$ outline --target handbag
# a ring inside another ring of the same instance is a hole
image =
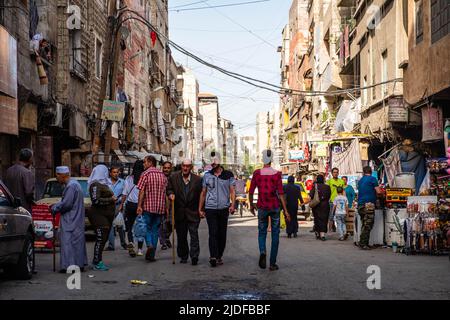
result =
[[[313,208],[317,207],[320,203],[320,199],[318,189],[316,186],[313,198],[309,203],[309,205],[312,209]]]

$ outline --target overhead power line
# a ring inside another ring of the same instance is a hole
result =
[[[246,5],[271,1],[269,0],[259,0],[257,1],[253,1],[243,2],[228,4],[216,5],[212,6],[208,5],[207,7],[203,6],[204,7],[199,7],[180,9],[169,9],[169,11],[179,12],[188,11],[201,10],[218,8],[225,7],[232,7]],[[207,3],[207,1],[202,1],[202,3]]]
[[[123,22],[130,20],[136,20],[146,25],[159,36],[166,39],[169,45],[178,51],[205,65],[226,75],[258,88],[274,92],[278,94],[306,96],[326,96],[341,95],[369,89],[389,83],[403,82],[403,78],[397,78],[363,87],[359,87],[330,91],[311,91],[297,90],[283,87],[234,72],[229,71],[206,61],[188,51],[172,41],[165,35],[160,32],[144,17],[137,12],[129,9],[125,10],[137,16],[135,17],[131,16],[123,20]]]

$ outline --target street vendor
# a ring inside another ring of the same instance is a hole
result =
[[[60,226],[60,244],[61,248],[60,261],[60,273],[66,273],[67,269],[72,266],[78,266],[83,272],[88,263],[85,239],[85,218],[84,197],[82,189],[79,183],[75,180],[70,178],[70,171],[68,167],[63,166],[56,168],[56,178],[59,183],[65,186],[63,193],[62,200],[51,207],[52,214],[61,213]]]

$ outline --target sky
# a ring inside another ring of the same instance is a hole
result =
[[[282,30],[288,22],[289,11],[292,0],[275,0],[232,7],[208,8],[211,6],[247,2],[251,0],[210,0],[206,1],[192,0],[171,0],[169,4],[169,31],[171,40],[204,60],[228,70],[278,85],[280,84],[280,54],[276,50],[282,43]],[[176,61],[191,69],[199,81],[200,92],[212,93],[218,96],[221,116],[234,124],[236,132],[241,136],[248,135],[256,136],[256,113],[263,111],[268,111],[279,103],[278,95],[272,92],[259,89],[211,69],[172,49]],[[208,7],[204,10],[172,11],[177,10],[201,7]],[[190,6],[184,6],[195,2],[199,2]]]

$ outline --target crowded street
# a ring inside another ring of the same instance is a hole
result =
[[[367,252],[358,250],[351,241],[343,242],[337,241],[337,235],[332,236],[330,241],[323,243],[314,239],[313,234],[309,232],[312,223],[302,223],[298,239],[288,239],[285,233],[281,235],[279,258],[280,271],[276,273],[260,270],[258,266],[256,219],[248,214],[244,218],[231,217],[229,227],[229,239],[224,258],[224,265],[216,269],[209,268],[207,256],[207,229],[204,221],[200,228],[200,261],[198,266],[172,264],[171,251],[158,252],[156,264],[148,264],[142,257],[130,258],[125,250],[119,249],[115,252],[105,252],[105,259],[112,268],[108,273],[96,273],[90,270],[82,274],[81,283],[81,290],[68,290],[66,284],[68,275],[52,273],[52,252],[36,253],[36,274],[31,281],[16,281],[0,278],[0,299],[89,300],[101,299],[124,300],[198,300],[287,300],[368,299],[372,300],[393,299],[409,300],[448,299],[450,295],[450,274],[448,257],[422,256],[408,256],[400,254],[393,254],[391,249],[381,248]],[[366,272],[369,265],[378,265],[381,269],[381,290],[368,290],[366,283],[369,276]],[[139,280],[148,281],[148,285],[132,285],[130,280]],[[88,242],[88,252],[92,252],[93,242]]]
[[[227,316],[278,316],[283,304],[306,299],[319,318],[323,301],[352,300],[349,308],[322,308],[335,313],[354,317],[353,302],[450,300],[450,0],[69,0],[0,0],[0,302],[94,300],[137,301],[165,302],[170,315],[214,318],[212,304],[231,310]]]

